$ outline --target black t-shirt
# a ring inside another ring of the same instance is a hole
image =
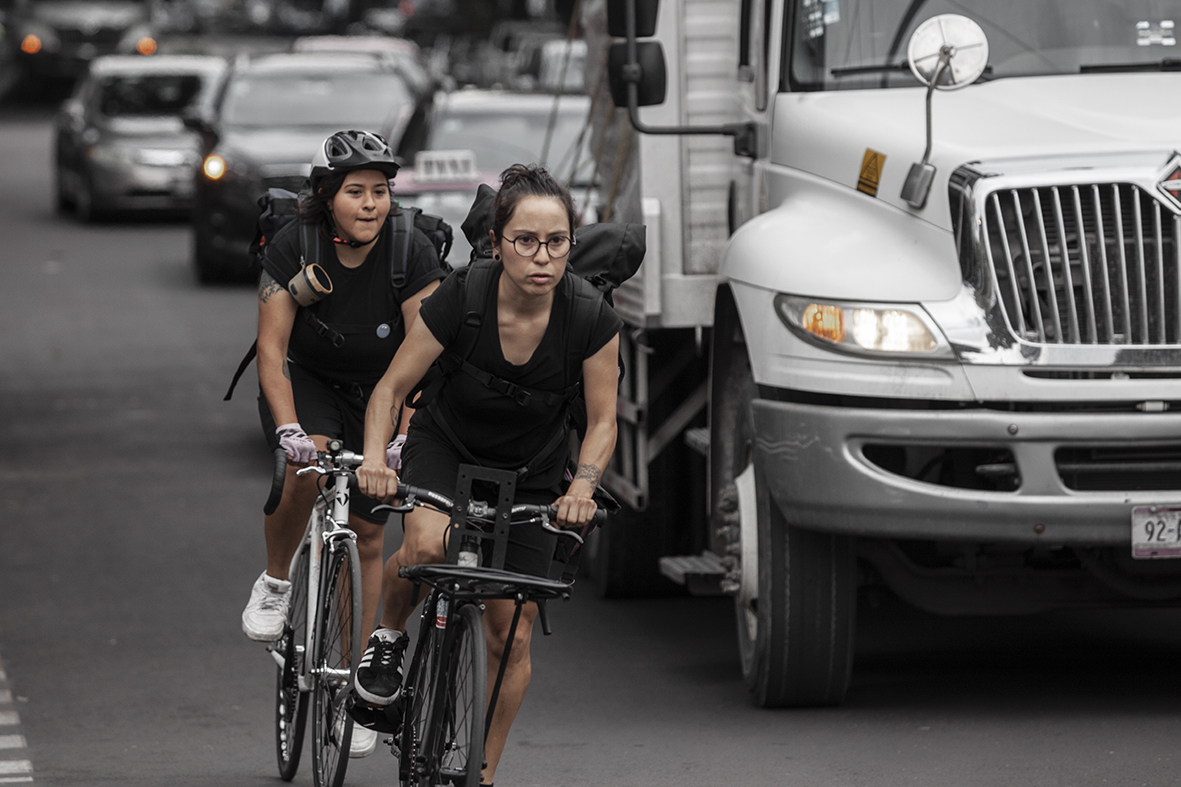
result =
[[[288,359],[319,375],[337,381],[372,386],[385,372],[404,336],[400,304],[431,283],[444,277],[433,243],[419,230],[414,227],[405,268],[405,285],[399,289],[392,287],[390,266],[394,230],[392,218],[383,228],[378,239],[360,266],[350,269],[339,262],[333,242],[324,238],[316,231],[309,233],[318,245],[318,255],[310,248],[306,254],[307,263],[316,262],[324,268],[333,287],[332,292],[322,300],[308,307],[301,307],[293,325],[288,350]],[[284,226],[267,246],[261,265],[279,284],[285,286],[301,269],[300,222],[294,221]],[[341,347],[335,347],[329,338],[322,336],[304,312],[308,312],[345,338]]]
[[[481,464],[515,469],[536,456],[564,423],[566,402],[547,405],[540,396],[533,396],[526,405],[486,387],[469,374],[459,371],[450,376],[435,401],[448,425]],[[575,274],[568,270],[557,288],[546,333],[530,359],[520,366],[511,364],[502,356],[497,317],[497,288],[502,266],[496,262],[483,304],[481,326],[468,362],[481,370],[528,390],[562,395],[573,381],[566,381],[567,354],[584,361],[604,347],[619,331],[623,323],[606,301],[602,299],[585,347],[570,347],[574,335],[571,324],[571,293]],[[419,316],[447,351],[461,351],[455,345],[464,322],[467,268],[454,272],[423,302]],[[536,470],[564,465],[567,446],[562,443],[549,456],[533,464]],[[425,427],[439,431],[429,410],[419,409],[414,416]],[[573,369],[576,379],[581,370],[581,361]]]

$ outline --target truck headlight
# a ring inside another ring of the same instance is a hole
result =
[[[782,322],[794,333],[811,342],[832,349],[867,355],[905,355],[928,358],[952,357],[950,348],[939,330],[918,305],[831,302],[780,294],[774,300],[776,312]]]

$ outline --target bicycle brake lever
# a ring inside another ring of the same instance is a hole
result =
[[[371,513],[389,511],[403,514],[411,512],[417,504],[417,499],[412,493],[403,498],[403,503],[397,505],[381,504],[371,509]]]
[[[304,475],[311,472],[314,472],[321,475],[326,475],[328,471],[316,465],[310,465],[296,471],[296,475]]]

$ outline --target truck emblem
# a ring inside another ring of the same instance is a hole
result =
[[[1181,209],[1181,156],[1175,156],[1165,170],[1165,173],[1158,183],[1159,190],[1169,198],[1175,211]]]
[[[885,154],[867,148],[864,155],[857,185],[857,190],[872,197],[876,197],[880,182],[882,168],[886,158]]]

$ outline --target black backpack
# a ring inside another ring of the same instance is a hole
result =
[[[432,406],[434,398],[449,376],[459,372],[467,373],[492,390],[519,401],[540,397],[548,404],[567,403],[568,425],[554,435],[539,452],[516,472],[523,477],[535,462],[547,456],[568,437],[568,428],[572,426],[581,439],[585,433],[587,418],[581,387],[581,358],[566,354],[565,387],[562,393],[525,389],[475,366],[468,359],[475,346],[482,322],[482,313],[495,273],[489,236],[490,205],[497,192],[487,185],[481,185],[469,214],[461,226],[473,249],[465,287],[464,322],[453,348],[441,357],[407,399],[407,404],[416,408],[428,407],[437,423],[466,461],[479,464],[446,422],[440,408]],[[580,227],[575,230],[576,243],[569,254],[567,268],[574,273],[571,303],[571,344],[575,347],[584,347],[603,299],[612,304],[611,293],[638,270],[646,250],[645,225],[605,223]],[[620,380],[624,372],[623,362],[619,358]]]
[[[398,289],[404,286],[412,236],[411,226],[423,232],[435,247],[441,268],[449,272],[450,268],[445,260],[452,247],[453,233],[451,226],[441,217],[424,213],[418,208],[399,205],[389,213],[394,229],[390,259],[391,285]],[[250,246],[251,259],[261,268],[261,260],[269,239],[274,238],[282,228],[298,218],[295,211],[301,196],[286,189],[271,187],[258,200],[260,211],[256,236]],[[302,265],[319,264],[321,249],[316,237],[317,227],[304,221],[298,228],[300,240]],[[343,343],[343,337],[320,320],[308,309],[301,307],[300,312],[318,334],[338,347]],[[237,368],[223,401],[230,400],[240,378],[257,353],[257,339],[251,346]]]

